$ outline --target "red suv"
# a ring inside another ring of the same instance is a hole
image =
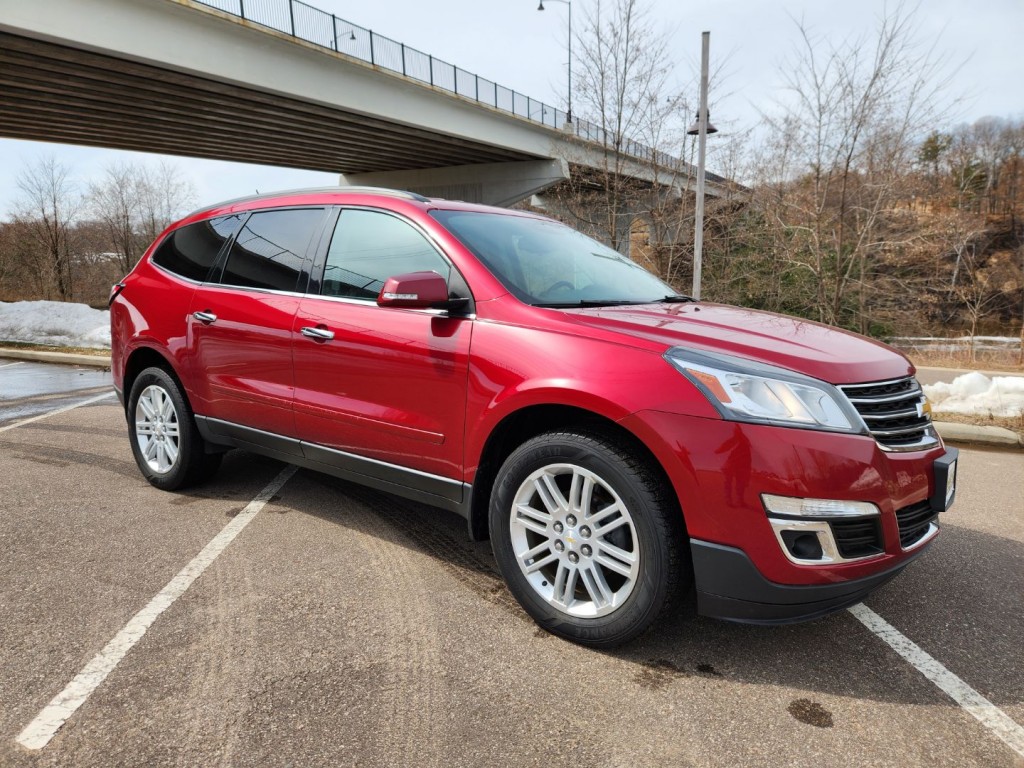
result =
[[[938,532],[936,518],[954,499],[956,454],[937,437],[911,363],[886,345],[812,322],[689,299],[611,249],[557,222],[532,214],[374,189],[336,188],[270,195],[229,202],[192,214],[163,233],[112,295],[113,372],[126,413],[133,452],[145,478],[160,489],[177,490],[209,476],[226,450],[241,448],[454,511],[466,518],[473,539],[490,538],[497,564],[522,607],[544,628],[584,644],[609,647],[637,636],[693,584],[700,614],[739,621],[771,624],[814,618],[857,602],[916,558]]]

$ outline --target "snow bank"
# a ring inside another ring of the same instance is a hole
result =
[[[1010,417],[1024,414],[1024,377],[1016,376],[997,376],[990,378],[978,372],[971,372],[957,377],[950,383],[941,382],[923,387],[925,393],[931,402],[933,410],[936,414],[949,413]]]
[[[0,303],[0,341],[14,341],[56,346],[109,348],[111,343],[109,311],[96,310],[84,304],[44,301],[24,301],[26,302]]]

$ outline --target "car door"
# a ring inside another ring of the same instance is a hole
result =
[[[307,458],[397,483],[408,483],[428,492],[460,499],[469,351],[473,324],[470,314],[452,315],[440,310],[414,310],[378,307],[375,300],[386,277],[430,269],[444,276],[457,293],[471,299],[466,284],[426,233],[407,219],[380,210],[348,208],[341,211],[330,240],[322,272],[310,286],[318,292],[302,299],[293,325],[296,425]]]
[[[189,317],[188,338],[198,399],[196,412],[209,418],[286,437],[295,437],[292,403],[294,388],[291,353],[291,327],[309,272],[311,243],[324,222],[325,207],[256,211],[246,218],[210,281],[200,286],[194,293]],[[214,431],[224,432],[225,427],[214,425]]]

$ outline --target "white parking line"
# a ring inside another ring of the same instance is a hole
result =
[[[861,603],[848,609],[850,613],[964,709],[1020,755],[1024,757],[1024,729],[1001,710],[869,608]]]
[[[296,471],[296,467],[290,466],[283,470],[236,516],[141,610],[132,618],[57,696],[22,731],[16,739],[22,746],[32,750],[42,749],[72,715],[104,680],[163,612],[178,599],[246,526]]]
[[[23,360],[18,362],[0,364],[0,368],[4,368],[11,367],[24,364]]]
[[[0,427],[0,432],[2,432],[27,424],[47,418],[51,416],[69,411],[79,407],[94,403],[114,396],[116,392],[108,392],[70,405],[52,410],[36,416],[12,423],[8,425]]]

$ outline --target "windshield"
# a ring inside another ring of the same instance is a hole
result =
[[[674,298],[674,291],[666,284],[626,257],[569,227],[553,221],[493,213],[435,210],[431,214],[480,259],[511,293],[523,302],[537,306],[560,307],[648,303]]]

